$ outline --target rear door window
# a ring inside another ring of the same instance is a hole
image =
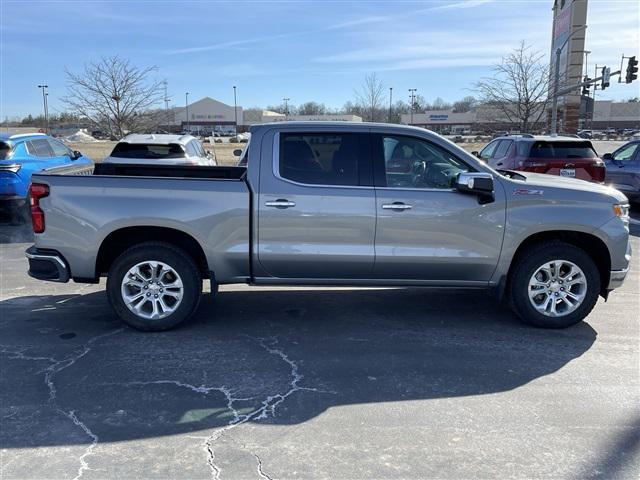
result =
[[[112,157],[121,158],[144,159],[156,159],[179,158],[185,158],[185,152],[179,144],[131,144],[126,142],[118,143],[111,154]]]
[[[53,151],[47,139],[37,139],[31,140],[27,142],[27,148],[30,154],[42,158],[50,158],[55,156]]]
[[[370,162],[367,146],[367,135],[354,133],[284,133],[280,135],[279,173],[282,178],[303,184],[353,186],[360,185],[360,169],[363,162]]]
[[[569,142],[555,141],[551,142],[547,141],[537,141],[532,146],[529,157],[534,158],[565,159],[590,158],[597,158],[597,155],[590,142],[567,141]]]

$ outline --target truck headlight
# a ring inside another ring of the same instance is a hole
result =
[[[627,204],[614,204],[613,207],[613,211],[616,216],[620,218],[625,222],[629,222],[629,218],[630,206]]]

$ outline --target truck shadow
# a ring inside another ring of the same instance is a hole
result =
[[[0,387],[2,428],[0,439],[3,449],[91,443],[94,435],[103,443],[198,432],[205,439],[218,427],[249,422],[265,424],[296,424],[310,420],[330,408],[358,404],[476,396],[511,390],[557,371],[589,349],[596,339],[596,331],[586,323],[558,332],[525,327],[485,292],[408,289],[243,289],[205,296],[194,321],[179,330],[148,335],[122,327],[110,310],[103,291],[82,295],[29,296],[0,301],[3,373]]]
[[[31,223],[23,220],[24,219],[17,220],[10,216],[4,212],[0,212],[0,244],[22,243],[31,242],[33,239],[33,233]]]

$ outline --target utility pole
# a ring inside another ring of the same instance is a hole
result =
[[[392,123],[392,95],[393,87],[390,87],[389,90],[389,111],[388,122],[391,123]]]
[[[554,72],[554,83],[552,103],[551,132],[551,135],[557,135],[557,114],[559,90],[560,74],[559,70],[560,68],[560,59],[562,51],[573,35],[587,28],[587,26],[585,25],[571,32],[561,46],[556,49],[556,54]]]
[[[234,98],[234,114],[235,122],[234,124],[235,126],[234,130],[235,132],[236,137],[238,132],[237,113],[237,103],[236,90],[236,86],[233,86]]]
[[[187,131],[190,132],[189,110],[188,105],[188,98],[189,92],[186,92],[185,95],[185,99],[186,119],[186,123]]]
[[[48,85],[38,85],[38,88],[42,89],[43,105],[44,123],[44,127],[45,133],[49,134],[48,123],[48,115],[47,100],[46,96],[47,96],[46,90],[48,87]]]
[[[413,125],[413,116],[415,101],[415,94],[418,90],[415,88],[411,88],[409,89],[410,95],[410,103],[411,101],[410,108],[410,125]]]
[[[287,119],[288,113],[288,103],[290,99],[290,98],[286,97],[288,98],[283,98],[283,99],[285,106],[285,120]]]

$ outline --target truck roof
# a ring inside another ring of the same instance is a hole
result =
[[[412,126],[401,124],[395,124],[376,122],[361,122],[339,121],[280,121],[251,125],[251,132],[263,128],[271,128],[276,127],[283,130],[290,129],[294,129],[302,127],[312,129],[320,129],[325,130],[329,128],[347,129],[354,130],[358,129],[363,130],[367,130],[371,128],[377,128],[398,129],[425,132],[430,132],[432,131],[421,127]]]
[[[157,144],[162,145],[171,143],[185,145],[192,140],[196,138],[190,135],[156,134],[129,134],[120,140],[120,142],[125,142],[131,144]]]

